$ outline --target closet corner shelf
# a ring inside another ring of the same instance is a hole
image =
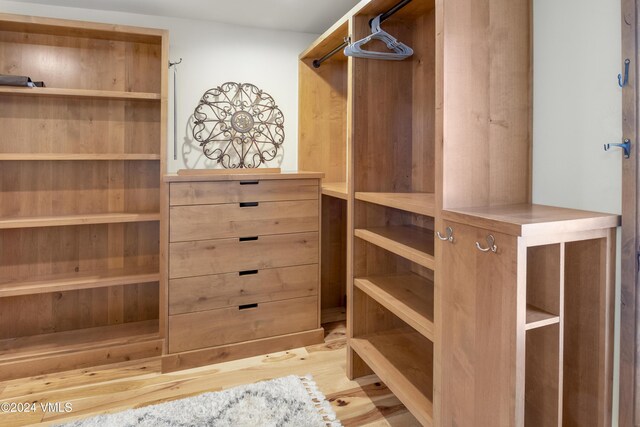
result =
[[[434,245],[433,232],[427,230],[413,225],[408,225],[404,226],[395,226],[377,227],[365,229],[355,229],[354,235],[359,238],[418,264],[431,270],[435,270]]]
[[[432,426],[433,406],[432,402],[433,388],[433,344],[417,332],[408,328],[381,332],[350,339],[349,343],[351,347],[378,376],[424,426]]]
[[[356,192],[355,195],[356,200],[363,201],[402,210],[422,215],[433,217],[435,216],[435,193],[420,193],[416,192],[408,193],[392,193],[370,192]]]
[[[125,153],[103,154],[86,154],[64,153],[0,153],[0,161],[95,161],[101,161],[140,160],[148,160],[153,161],[160,160],[160,155],[156,154],[131,154]]]
[[[18,218],[8,218],[0,219],[0,230],[5,229],[32,228],[83,225],[104,224],[138,222],[151,222],[160,220],[160,213],[107,213],[105,214],[67,215],[55,216],[30,217]]]
[[[23,281],[15,281],[0,283],[0,297],[6,297],[78,290],[146,283],[156,282],[160,280],[160,275],[157,268],[128,268],[126,269],[117,269],[100,272],[79,274],[64,274],[36,277]]]
[[[359,278],[354,279],[354,285],[428,339],[433,342],[434,338],[434,293],[433,282],[413,273]]]
[[[161,99],[161,95],[157,93],[118,91],[97,90],[83,89],[51,88],[26,88],[20,87],[0,86],[0,95],[32,96],[55,97],[80,98],[109,99],[107,100],[147,100],[152,101]]]
[[[102,348],[134,344],[140,344],[151,341],[161,340],[158,320],[143,321],[88,328],[23,337],[0,340],[0,364],[8,363],[34,357],[59,356],[76,352],[90,352]]]
[[[552,314],[532,305],[527,304],[526,313],[526,325],[525,329],[530,330],[559,323],[559,316]]]
[[[328,183],[322,182],[322,194],[325,195],[345,200],[347,200],[348,193],[347,184],[346,182],[326,182]]]

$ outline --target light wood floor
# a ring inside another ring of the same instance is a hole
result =
[[[116,412],[131,408],[154,404],[211,391],[216,391],[243,384],[294,374],[301,375],[312,374],[320,389],[331,403],[338,417],[345,427],[354,426],[418,426],[419,424],[376,376],[369,376],[351,382],[347,379],[345,373],[345,328],[342,322],[325,325],[327,333],[324,344],[167,374],[160,374],[160,362],[156,360],[129,362],[88,369],[79,370],[0,383],[0,402],[34,402],[38,407],[37,412],[17,414],[0,413],[0,426],[17,426],[41,423],[49,424],[106,412]],[[39,408],[40,402],[51,402],[72,403],[73,410],[70,414],[43,413]]]

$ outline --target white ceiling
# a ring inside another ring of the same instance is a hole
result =
[[[174,17],[206,20],[253,27],[313,33],[322,33],[334,22],[356,4],[359,0],[21,0],[25,2],[71,7]]]

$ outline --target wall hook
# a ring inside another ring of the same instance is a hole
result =
[[[631,141],[628,139],[624,139],[624,143],[610,144],[604,144],[604,149],[605,151],[609,151],[612,147],[619,147],[623,149],[624,153],[624,158],[628,159],[629,157],[630,159],[631,145]]]
[[[622,89],[624,87],[628,84],[629,78],[629,73],[630,59],[626,58],[624,62],[625,66],[624,67],[624,77],[620,74],[618,74],[618,81],[619,85]]]
[[[183,60],[184,59],[180,58],[179,61],[175,62],[169,61],[169,68],[173,67],[173,66],[181,64]]]

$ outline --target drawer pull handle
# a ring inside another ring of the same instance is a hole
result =
[[[254,304],[249,304],[241,305],[239,306],[239,310],[244,310],[253,308],[257,308],[258,307],[258,303],[252,303]]]
[[[252,275],[254,275],[258,274],[258,270],[248,270],[244,271],[240,271],[239,273],[239,276]]]
[[[247,180],[243,181],[240,181],[240,185],[257,185],[259,184],[259,180]]]
[[[241,208],[248,207],[257,207],[259,206],[259,202],[243,202],[239,203],[239,205]]]
[[[488,246],[487,248],[483,248],[479,242],[475,243],[478,250],[482,251],[483,252],[487,252],[492,251],[490,252],[496,253],[498,249],[498,248],[495,244],[495,237],[492,235],[488,235],[486,239]]]
[[[255,236],[251,237],[240,237],[239,240],[240,242],[251,241],[256,241],[260,238],[258,236]]]

